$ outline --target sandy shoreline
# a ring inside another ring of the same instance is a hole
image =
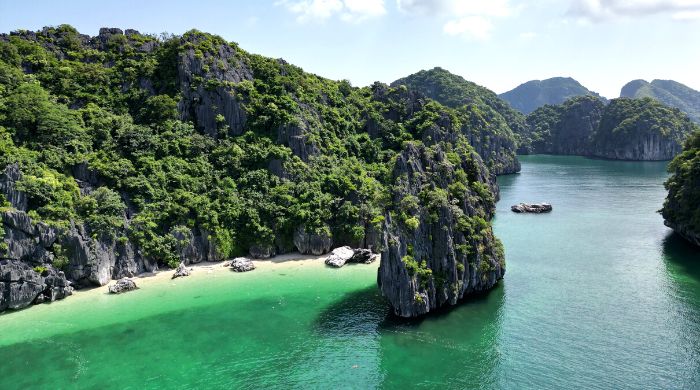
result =
[[[276,256],[269,259],[252,260],[257,268],[250,272],[254,273],[267,270],[285,269],[292,267],[313,266],[326,267],[324,262],[328,255],[313,256],[295,252]],[[188,269],[190,269],[190,276],[183,279],[199,279],[205,277],[214,277],[219,276],[223,273],[232,273],[231,267],[223,266],[231,260],[216,262],[205,262],[188,265]],[[155,272],[140,274],[132,278],[140,289],[149,285],[166,283],[170,282],[175,283],[183,278],[172,279],[175,269],[164,269]],[[75,290],[73,295],[80,295],[98,292],[107,293],[107,286],[114,284],[117,280],[112,280],[107,285],[98,287]]]

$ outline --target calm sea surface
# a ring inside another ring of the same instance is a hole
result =
[[[394,319],[376,287],[376,266],[352,265],[337,270],[318,265],[288,265],[241,274],[221,272],[157,284],[118,297],[99,293],[80,294],[62,301],[0,316],[0,389],[55,388],[371,388],[642,389],[700,389],[700,252],[672,234],[657,212],[664,200],[665,163],[614,162],[573,157],[524,156],[522,174],[500,177],[501,195],[494,226],[506,249],[507,272],[504,280],[489,294],[468,300],[457,307],[413,322]],[[544,215],[521,215],[510,212],[509,206],[520,201],[553,203],[554,212]]]

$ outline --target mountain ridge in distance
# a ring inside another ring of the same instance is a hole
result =
[[[620,97],[639,98],[649,97],[657,100],[666,105],[677,108],[686,113],[695,123],[700,123],[700,92],[674,80],[665,80],[655,79],[650,82],[640,79],[631,81],[621,88]]]
[[[548,104],[551,105],[561,104],[572,97],[589,95],[597,97],[604,101],[607,100],[596,92],[590,90],[574,79],[570,77],[553,77],[542,80],[531,80],[526,82],[511,90],[499,95],[500,98],[506,101],[515,109],[527,115],[538,108]]]

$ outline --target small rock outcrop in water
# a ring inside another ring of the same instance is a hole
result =
[[[518,213],[546,213],[552,211],[552,205],[547,203],[534,204],[520,203],[519,204],[511,206],[511,211]]]
[[[136,283],[131,279],[127,278],[123,278],[119,280],[114,284],[109,286],[108,289],[109,293],[114,294],[119,294],[137,289]]]
[[[254,270],[256,268],[252,260],[242,257],[240,257],[233,260],[230,265],[233,271],[238,272],[246,272]]]
[[[449,158],[439,145],[428,147],[409,143],[396,160],[392,175],[395,180],[392,196],[392,207],[384,216],[384,240],[387,250],[382,253],[378,279],[381,291],[391,304],[396,315],[403,317],[416,317],[443,306],[454,305],[464,296],[492,288],[505,273],[505,258],[502,245],[494,236],[490,223],[495,211],[496,185],[479,156],[468,145],[459,145],[454,149],[456,153]],[[460,187],[460,192],[447,189]]]
[[[172,276],[172,279],[176,279],[175,278],[188,276],[190,275],[190,271],[186,266],[184,263],[180,263],[179,265]]]

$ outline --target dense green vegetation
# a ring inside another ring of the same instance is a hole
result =
[[[568,99],[578,96],[594,96],[602,99],[599,94],[589,90],[572,78],[568,77],[555,77],[544,80],[532,80],[520,85],[512,90],[499,95],[499,97],[506,101],[514,108],[527,115],[543,105],[556,105],[564,103]]]
[[[668,106],[677,108],[684,112],[696,123],[700,123],[700,91],[697,91],[673,80],[654,80],[650,83],[643,80],[633,80],[624,86],[621,91],[620,97],[639,98],[643,98],[647,97],[655,99]]]
[[[683,230],[683,234],[687,236],[694,235],[696,243],[700,240],[700,131],[696,131],[686,142],[682,153],[673,160],[669,166],[670,177],[665,185],[669,193],[662,210],[663,217],[677,230]]]
[[[684,113],[677,109],[668,107],[651,98],[637,99],[620,98],[611,100],[606,106],[600,99],[593,96],[580,96],[568,100],[560,105],[544,105],[526,117],[529,126],[528,143],[522,147],[530,153],[571,154],[633,160],[669,160],[679,153],[685,139],[698,128]]]
[[[489,132],[497,135],[506,140],[519,141],[519,135],[525,133],[526,128],[525,117],[519,112],[510,107],[507,102],[500,99],[494,92],[467,80],[444,69],[437,67],[430,70],[424,70],[393,82],[392,86],[404,85],[412,89],[420,92],[446,106],[458,109],[473,117],[485,118],[490,124]]]
[[[666,106],[651,98],[633,99],[620,98],[612,100],[604,109],[600,124],[595,136],[595,142],[599,145],[618,145],[633,137],[638,137],[653,134],[672,139],[681,145],[687,137],[697,126],[690,121],[688,117],[678,109]]]
[[[593,137],[599,123],[605,105],[599,98],[592,96],[579,96],[570,99],[560,105],[544,105],[527,116],[528,130],[526,141],[520,146],[522,150],[528,153],[567,154],[582,155],[588,154]]]
[[[65,25],[36,32],[21,31],[0,37],[0,167],[17,162],[23,175],[17,187],[28,195],[30,216],[56,226],[68,227],[72,222],[85,224],[93,237],[109,236],[134,242],[145,256],[173,266],[178,260],[178,232],[189,231],[212,237],[223,256],[233,256],[254,247],[291,251],[294,229],[331,236],[336,244],[362,242],[369,227],[382,223],[384,209],[391,206],[389,177],[396,155],[406,142],[455,142],[440,135],[446,132],[466,140],[473,126],[508,132],[497,113],[448,108],[401,87],[392,88],[381,84],[356,89],[348,82],[323,79],[284,62],[248,53],[219,37],[192,30],[181,37],[145,35],[104,29],[97,38],[81,35],[73,27]],[[232,129],[229,108],[241,108],[247,120]],[[194,105],[214,97],[221,103],[183,111],[183,103]],[[216,129],[203,124],[207,115],[215,115]],[[182,69],[189,65],[188,84],[183,83]]]

